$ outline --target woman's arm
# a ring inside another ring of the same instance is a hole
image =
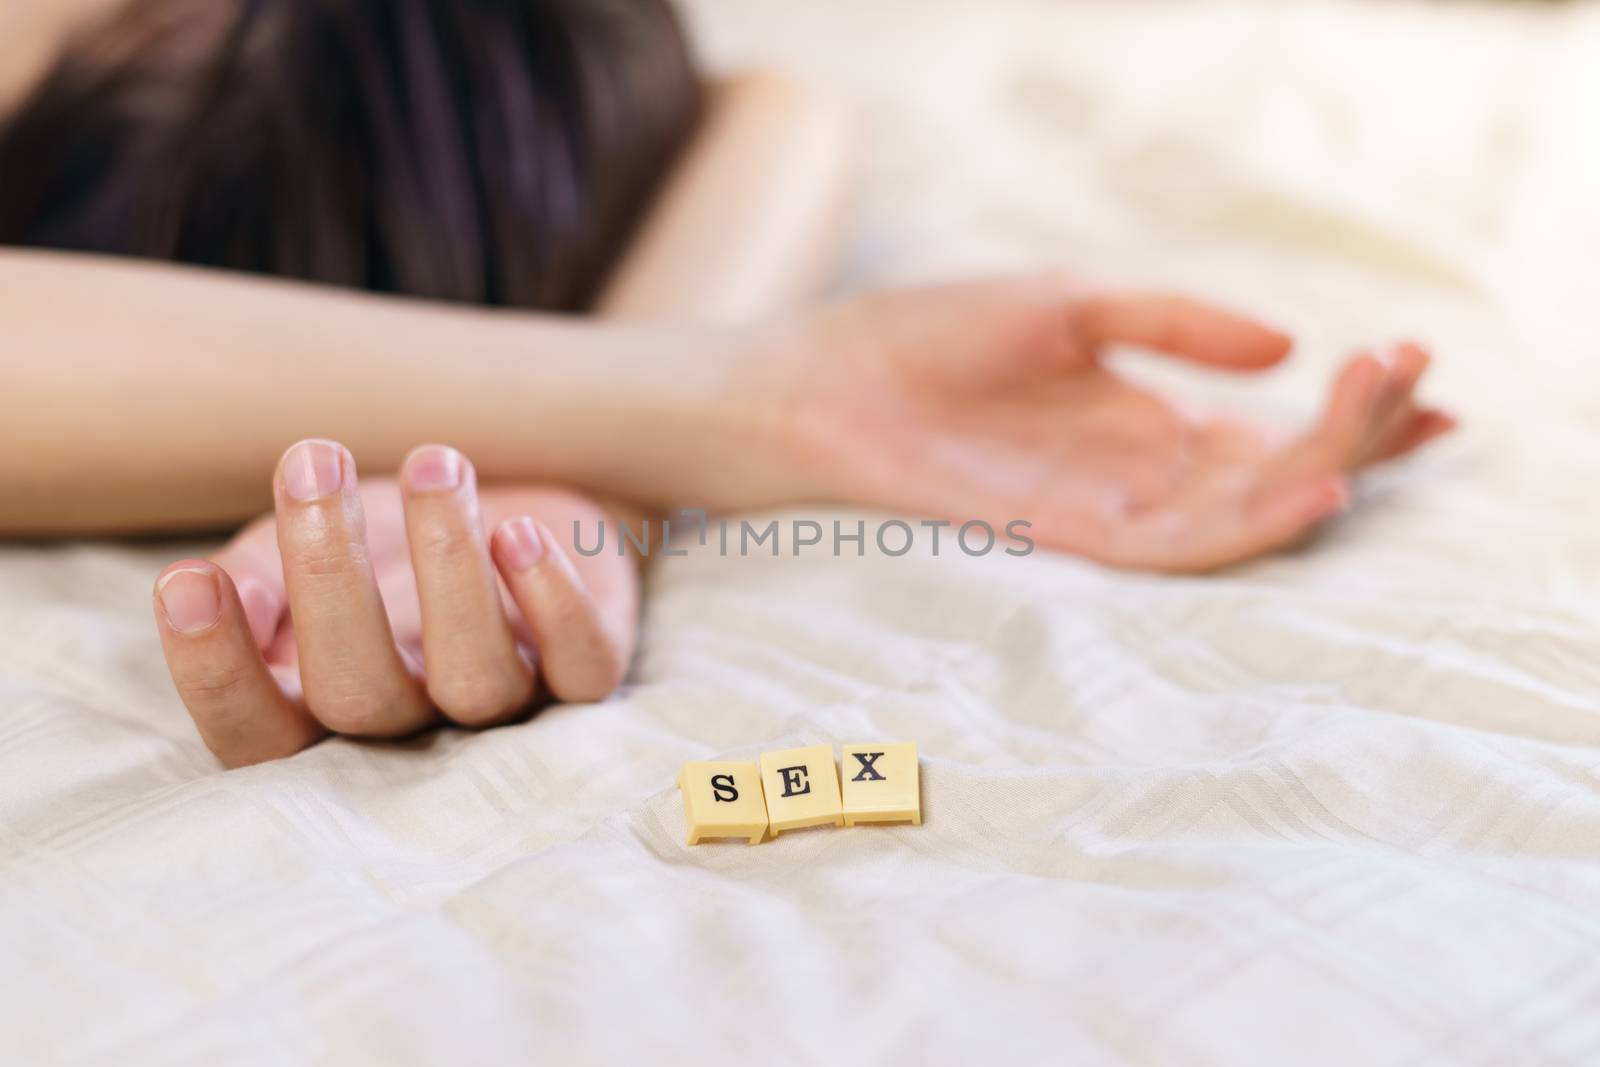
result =
[[[0,114],[4,114],[23,99],[41,77],[63,43],[77,28],[107,12],[123,0],[7,0],[0,7]]]
[[[746,321],[794,309],[816,298],[837,259],[856,171],[856,127],[848,110],[807,85],[773,70],[753,70],[728,78],[713,90],[711,109],[695,141],[678,164],[598,304],[597,313],[612,318],[728,322]]]
[[[450,308],[157,266],[38,254],[0,253],[0,426],[0,532],[143,529],[225,522],[261,508],[260,479],[286,440],[335,435],[361,450],[371,468],[392,470],[415,439],[449,440],[477,457],[485,480],[552,480],[656,506],[749,507],[817,498],[886,506],[954,521],[1028,519],[1040,544],[1131,567],[1202,570],[1258,554],[1299,537],[1340,503],[1344,478],[1370,463],[1407,452],[1450,428],[1450,418],[1412,402],[1426,356],[1355,359],[1332,394],[1322,422],[1289,447],[1270,447],[1229,423],[1194,426],[1099,363],[1104,346],[1132,343],[1239,370],[1270,365],[1287,353],[1288,339],[1247,320],[1168,295],[1108,293],[1050,276],[870,295],[772,328],[636,327]]]
[[[375,472],[393,470],[416,440],[448,440],[473,456],[484,479],[563,482],[659,506],[743,504],[765,499],[774,489],[763,463],[770,412],[757,399],[761,349],[741,330],[682,324],[756,316],[799,301],[810,292],[838,240],[851,145],[848,124],[833,106],[773,74],[736,77],[718,91],[712,113],[602,301],[602,315],[676,321],[673,325],[609,325],[556,316],[468,309],[160,264],[0,249],[0,361],[9,383],[0,396],[0,535],[159,530],[222,525],[254,515],[268,505],[264,478],[287,442],[311,436],[341,439]]]
[[[741,475],[711,460],[726,456],[727,441],[760,437],[763,413],[745,400],[744,339],[733,331],[681,326],[619,327],[559,317],[465,309],[162,265],[5,250],[0,253],[0,338],[7,389],[0,390],[0,533],[23,534],[155,530],[225,524],[265,510],[264,478],[287,442],[312,436],[345,441],[374,470],[394,470],[416,440],[449,440],[475,457],[484,478],[576,483],[649,502],[719,501]]]

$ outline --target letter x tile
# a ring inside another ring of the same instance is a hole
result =
[[[850,827],[861,822],[902,822],[921,823],[919,772],[917,750],[914,743],[845,744],[842,748],[842,795],[844,824]]]
[[[841,799],[838,776],[831,743],[777,752],[764,753],[759,757],[770,827],[774,837],[782,831],[825,824],[842,825]]]
[[[691,762],[684,765],[678,777],[688,828],[687,844],[694,845],[707,838],[741,837],[756,845],[764,839],[768,823],[759,767],[753,762]]]

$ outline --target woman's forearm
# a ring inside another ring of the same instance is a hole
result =
[[[546,480],[580,485],[662,506],[739,504],[764,493],[768,411],[761,398],[759,344],[740,331],[679,325],[635,328],[560,317],[466,309],[156,264],[0,249],[0,358],[9,386],[0,392],[0,533],[16,535],[163,530],[223,525],[269,507],[267,472],[287,442],[314,435],[342,440],[374,470],[391,469],[420,439],[448,442],[472,455],[485,479]]]
[[[782,498],[773,477],[761,341],[749,332],[709,324],[765,317],[812,299],[837,252],[853,163],[852,125],[836,104],[777,73],[752,71],[719,84],[705,123],[646,220],[596,309],[602,319],[640,321],[636,327],[556,316],[462,308],[139,261],[0,249],[0,368],[9,380],[0,400],[7,449],[0,449],[0,536],[178,530],[227,525],[268,507],[267,475],[285,445],[306,435],[337,438],[359,455],[370,473],[392,470],[418,440],[449,442],[472,455],[485,480],[561,481],[653,506],[740,506]]]

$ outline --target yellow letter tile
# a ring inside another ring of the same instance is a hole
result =
[[[704,838],[746,837],[750,844],[758,844],[764,839],[768,824],[760,771],[755,762],[691,762],[684,765],[678,778],[688,826],[688,845],[695,845]]]
[[[915,744],[911,743],[847,744],[842,749],[842,793],[844,822],[848,827],[863,822],[921,822],[918,757]]]
[[[842,825],[841,802],[838,777],[831,743],[762,754],[760,763],[770,827],[774,836],[785,830],[828,824]]]

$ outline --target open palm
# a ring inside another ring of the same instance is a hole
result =
[[[1374,462],[1410,451],[1455,425],[1449,415],[1417,406],[1412,396],[1430,357],[1410,343],[1352,358],[1336,380],[1319,423],[1299,436],[1285,436],[1238,419],[1199,417],[1120,375],[1100,360],[1107,346],[1130,343],[1226,370],[1259,371],[1282,361],[1290,339],[1248,319],[1177,296],[1095,292],[1050,276],[879,294],[846,306],[818,325],[828,358],[811,366],[794,390],[792,417],[819,478],[843,500],[957,520],[1030,521],[1039,543],[1123,567],[1183,572],[1212,570],[1290,544],[1347,505],[1348,475]]]

